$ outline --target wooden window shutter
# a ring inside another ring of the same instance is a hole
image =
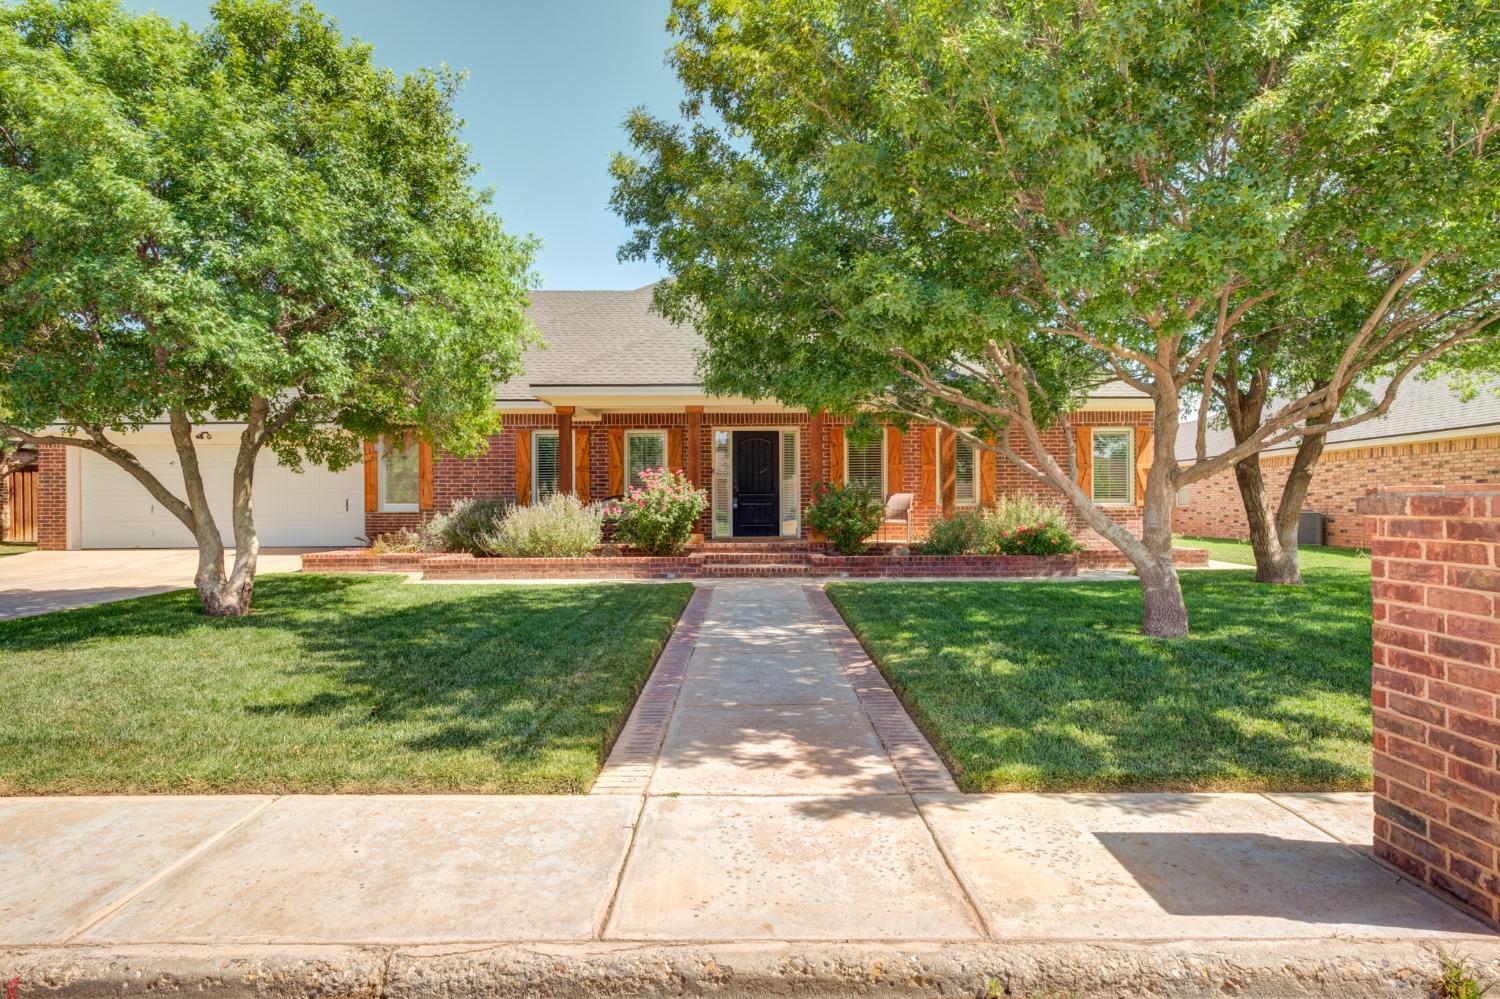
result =
[[[953,430],[944,428],[940,432],[940,459],[941,479],[940,490],[942,507],[950,511],[956,504],[956,438]]]
[[[989,450],[976,449],[976,459],[978,463],[979,489],[979,502],[981,506],[993,506],[997,500],[997,454]]]
[[[682,471],[684,464],[682,457],[683,429],[674,427],[667,430],[667,451],[666,466],[673,471]]]
[[[1088,426],[1073,427],[1075,443],[1076,483],[1091,499],[1093,494],[1092,485],[1092,428]]]
[[[419,509],[423,511],[428,511],[434,509],[434,469],[433,452],[430,444],[422,441],[419,445],[418,477]]]
[[[845,432],[843,426],[834,426],[829,428],[830,453],[829,472],[829,480],[836,485],[843,485],[845,477]]]
[[[379,459],[375,443],[371,441],[365,441],[363,445],[364,501],[366,512],[374,512],[378,510],[379,504]]]
[[[589,450],[590,434],[588,428],[574,428],[574,488],[576,496],[583,502],[588,503],[591,497],[590,468],[590,454]]]
[[[919,491],[918,498],[920,502],[931,505],[937,502],[937,429],[933,427],[925,427],[920,430],[921,455]]]
[[[903,435],[901,430],[893,426],[887,426],[886,431],[886,481],[887,495],[904,492],[904,472],[902,451]]]
[[[1136,426],[1135,431],[1135,505],[1143,506],[1147,480],[1153,459],[1153,429],[1148,426]]]
[[[610,497],[622,496],[624,492],[624,431],[620,428],[612,428],[608,431],[607,446],[607,490]]]
[[[527,429],[517,429],[515,433],[515,500],[518,505],[530,505],[532,492],[532,432]]]

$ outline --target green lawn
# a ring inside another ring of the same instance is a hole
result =
[[[36,543],[28,543],[8,542],[0,541],[0,558],[8,556],[17,555],[36,550]]]
[[[1186,572],[1181,576],[1194,634],[1176,642],[1140,637],[1141,593],[1136,582],[868,584],[830,584],[829,594],[968,791],[1369,789],[1370,783],[1370,592],[1366,569],[1308,568],[1304,588],[1263,587],[1243,570]]]
[[[1299,564],[1302,569],[1344,569],[1369,572],[1370,553],[1366,550],[1325,546],[1300,546],[1299,551]],[[1254,565],[1253,552],[1248,542],[1191,536],[1176,536],[1173,541],[1177,546],[1208,549],[1211,559],[1250,566]]]
[[[190,591],[0,623],[0,794],[115,792],[581,792],[587,789],[691,592],[690,584],[526,586],[474,585],[417,586],[389,576],[275,575],[257,582],[255,614],[235,621],[203,618]]]

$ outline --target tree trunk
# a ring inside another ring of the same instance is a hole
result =
[[[1142,633],[1149,636],[1170,638],[1183,637],[1189,633],[1188,616],[1173,555],[1172,521],[1174,497],[1175,440],[1178,418],[1174,407],[1169,406],[1164,414],[1159,411],[1154,419],[1152,467],[1147,474],[1144,493],[1141,498],[1143,554],[1131,557],[1141,581],[1144,607]]]
[[[1144,607],[1142,634],[1154,637],[1174,638],[1186,636],[1189,631],[1187,613],[1177,570],[1169,552],[1166,558],[1135,564],[1141,583]]]
[[[202,477],[190,422],[182,410],[174,408],[170,413],[172,435],[181,465],[188,502],[188,525],[192,530],[200,553],[195,585],[205,614],[217,617],[234,617],[249,614],[258,546],[250,513],[250,474],[243,472],[248,460],[251,472],[265,418],[252,407],[252,415],[242,436],[234,474],[233,501],[236,553],[233,571],[226,577],[224,565],[224,547],[210,508]]]
[[[1246,514],[1250,541],[1253,550],[1258,582],[1286,585],[1300,585],[1301,581],[1294,531],[1289,548],[1284,545],[1267,498],[1263,474],[1258,455],[1253,455],[1235,464],[1234,473]]]

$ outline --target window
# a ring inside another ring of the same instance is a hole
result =
[[[782,521],[781,532],[784,537],[796,537],[800,535],[799,513],[800,499],[800,479],[798,446],[799,440],[797,430],[781,431],[781,486],[780,509]]]
[[[883,498],[885,494],[884,481],[884,437],[878,436],[870,442],[857,444],[846,439],[846,452],[845,479],[846,485],[865,485]]]
[[[540,502],[557,491],[559,482],[559,436],[557,431],[539,431],[533,434],[532,442],[533,452],[533,502]]]
[[[1132,432],[1126,429],[1109,430],[1095,429],[1092,435],[1092,497],[1097,503],[1129,504],[1132,500]]]
[[[414,442],[405,444],[387,439],[381,440],[379,470],[380,510],[394,512],[409,512],[419,510],[420,447]]]
[[[712,503],[713,511],[712,516],[713,530],[715,538],[729,538],[732,534],[732,522],[731,515],[732,505],[730,455],[730,431],[716,430],[713,434]]]
[[[973,445],[955,434],[955,502],[957,506],[975,505],[977,501],[976,453]]]
[[[1175,499],[1175,505],[1180,508],[1186,508],[1190,506],[1191,501],[1190,490],[1190,486],[1183,486],[1177,491]]]
[[[667,462],[666,455],[666,444],[667,436],[665,431],[634,431],[625,433],[626,459],[626,489],[641,486],[640,473],[644,470],[665,467]]]

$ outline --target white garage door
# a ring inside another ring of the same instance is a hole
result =
[[[363,534],[363,471],[357,466],[338,473],[307,464],[300,473],[279,465],[271,452],[264,451],[259,455],[253,490],[253,512],[262,547],[350,546]],[[109,460],[85,451],[81,459],[81,543],[83,548],[133,548],[194,547],[191,533],[153,498],[140,483]],[[232,545],[231,488],[236,446],[227,443],[199,445],[199,462],[215,520],[225,543]],[[139,443],[121,440],[177,497],[185,496],[177,453],[170,443]]]

